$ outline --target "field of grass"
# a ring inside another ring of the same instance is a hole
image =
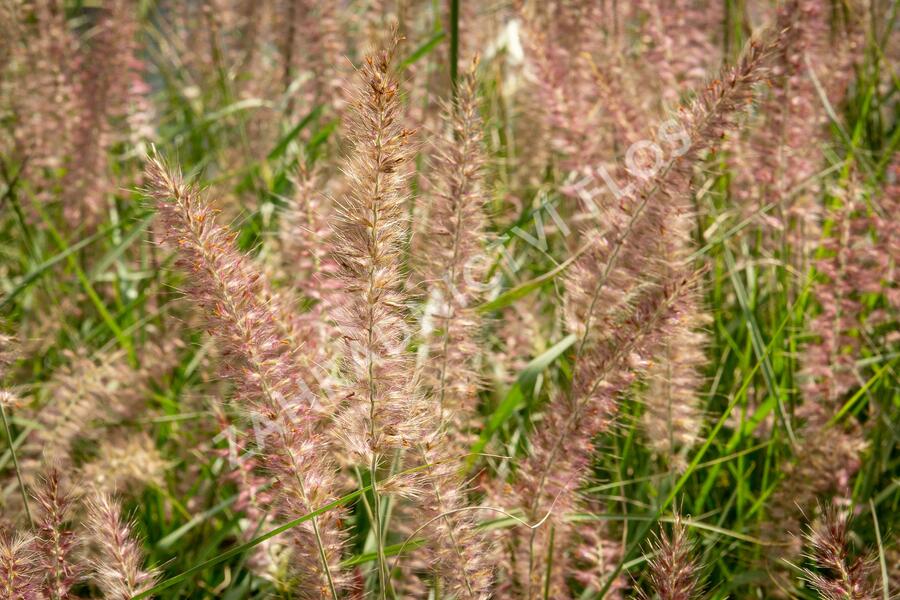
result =
[[[0,598],[22,599],[111,598],[657,598],[664,600],[751,598],[889,599],[900,596],[900,369],[897,268],[900,257],[897,0],[484,1],[458,0],[0,0]]]

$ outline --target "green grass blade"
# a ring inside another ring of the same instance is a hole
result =
[[[398,68],[399,72],[404,70],[424,57],[436,48],[444,39],[446,37],[444,31],[439,31],[421,45],[399,64]]]
[[[297,526],[333,509],[353,501],[369,490],[371,486],[367,486],[344,496],[316,510],[288,522],[243,544],[230,549],[187,570],[163,581],[151,588],[139,594],[133,596],[131,600],[138,600],[149,597],[187,580],[192,576],[241,554],[265,541],[277,536]]]
[[[145,215],[123,238],[117,245],[100,258],[91,270],[89,278],[90,282],[95,282],[99,276],[103,273],[133,244],[137,241],[144,232],[155,216],[155,213],[151,212]]]
[[[579,258],[589,248],[585,246],[565,261],[550,271],[520,284],[509,290],[501,294],[493,300],[483,303],[475,308],[481,314],[498,310],[511,304],[523,297],[538,289],[561,274]]]
[[[316,106],[287,133],[279,140],[275,147],[271,150],[267,156],[268,161],[275,160],[283,155],[289,145],[310,123],[318,118],[323,109],[323,105],[320,104]]]
[[[561,355],[577,341],[576,334],[571,334],[528,363],[519,375],[516,381],[493,412],[479,438],[472,447],[467,461],[466,470],[470,468],[477,459],[478,454],[482,452],[496,432],[518,407],[523,403],[526,393],[530,393],[539,374],[548,367]]]
[[[727,268],[741,309],[743,313],[748,327],[755,356],[762,363],[762,373],[770,396],[774,398],[777,403],[779,417],[792,444],[796,446],[796,439],[790,421],[790,417],[787,413],[769,356],[764,343],[762,333],[750,304],[746,290],[736,270],[736,264],[730,248],[724,247]],[[773,342],[777,340],[777,336],[773,336]]]
[[[117,228],[117,226],[112,226],[95,233],[66,248],[66,249],[43,262],[25,275],[19,282],[0,302],[0,311],[4,308],[30,285],[39,278],[46,272],[57,264],[98,240],[104,237]]]

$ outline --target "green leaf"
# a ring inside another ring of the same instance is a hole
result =
[[[396,556],[402,551],[412,551],[424,545],[427,541],[423,539],[415,539],[408,542],[389,545],[385,546],[383,550],[385,556]],[[346,560],[341,563],[342,567],[348,568],[377,560],[377,552],[372,551],[359,554]]]
[[[132,366],[137,366],[138,362],[132,342],[109,312],[102,299],[94,288],[91,282],[79,263],[72,254],[68,253],[65,258],[75,273],[85,292],[107,326],[114,335],[126,353]],[[51,236],[63,254],[71,247],[56,228],[50,218],[38,203],[35,207],[44,223],[48,232]]]
[[[239,545],[159,583],[153,587],[134,596],[130,600],[138,600],[149,597],[180,583],[192,576],[241,554],[267,540],[277,536],[301,524],[342,505],[349,503],[368,491],[371,486],[367,486],[344,496],[316,510],[288,522],[243,544]]]
[[[828,426],[832,426],[843,418],[878,380],[888,371],[888,367],[891,366],[891,362],[887,362],[879,368],[851,398],[847,400],[838,412],[828,421]]]
[[[175,544],[178,540],[197,526],[209,518],[225,510],[237,500],[238,496],[234,495],[211,508],[201,513],[195,515],[187,522],[157,542],[157,547],[164,550],[169,548]]]
[[[220,110],[209,114],[203,117],[201,124],[208,124],[219,120],[228,116],[245,110],[262,108],[269,105],[269,103],[259,98],[248,98],[231,104]]]
[[[145,215],[123,238],[115,247],[110,250],[102,257],[98,261],[91,271],[89,278],[91,282],[95,282],[100,275],[122,255],[127,248],[140,238],[141,234],[145,232],[147,226],[153,219],[156,214],[152,212]]]
[[[399,70],[402,71],[418,61],[429,53],[445,38],[445,33],[442,31],[438,31],[435,35],[420,46],[409,56],[400,63]]]
[[[550,271],[516,286],[501,294],[495,299],[477,306],[476,310],[481,313],[485,313],[495,311],[505,307],[513,303],[517,300],[536,290],[562,273],[582,255],[589,247],[585,246],[565,261]]]
[[[307,145],[307,153],[312,157],[318,149],[329,137],[333,131],[337,128],[338,120],[335,119],[328,122],[313,135]]]
[[[570,334],[536,358],[529,362],[519,375],[516,382],[510,389],[494,411],[479,438],[472,447],[467,462],[466,469],[470,468],[474,463],[478,455],[487,445],[495,433],[512,414],[524,401],[527,395],[531,395],[537,376],[548,367],[561,355],[577,341],[576,334]]]
[[[57,264],[92,243],[102,238],[116,228],[116,226],[112,226],[83,239],[67,248],[63,251],[42,263],[23,277],[21,281],[5,296],[0,304],[0,309],[4,308],[11,301],[44,273]]]
[[[750,306],[750,301],[745,288],[737,272],[737,267],[730,249],[726,246],[725,251],[726,263],[738,302],[746,320],[754,353],[757,358],[761,363],[763,377],[770,396],[776,399],[779,417],[792,444],[796,444],[796,439],[784,403],[784,399],[780,389],[776,382],[775,374],[769,354],[766,349],[762,334],[754,313]],[[778,337],[772,337],[774,341]]]
[[[280,140],[267,156],[268,161],[274,160],[282,156],[289,145],[297,136],[301,131],[313,121],[318,118],[322,111],[323,107],[321,104],[316,106],[299,122],[286,134]]]

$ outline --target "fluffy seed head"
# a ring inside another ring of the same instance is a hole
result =
[[[702,597],[702,587],[694,545],[689,538],[687,529],[680,517],[676,515],[671,535],[661,531],[652,547],[653,554],[648,561],[650,569],[650,588],[656,593],[660,600],[692,600]],[[641,597],[648,600],[652,596],[643,591]]]
[[[120,506],[117,500],[107,493],[101,493],[93,496],[87,503],[87,513],[86,528],[94,549],[91,578],[108,600],[127,600],[133,596],[152,587],[156,580],[157,573],[143,569],[144,556],[140,546],[133,533],[133,525],[123,520]]]
[[[35,549],[35,539],[31,536],[20,532],[13,534],[6,531],[0,531],[0,592],[5,599],[12,600],[36,600],[40,597],[40,563],[38,555]]]

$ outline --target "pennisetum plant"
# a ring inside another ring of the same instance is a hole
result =
[[[346,400],[338,417],[339,434],[357,466],[367,469],[372,490],[371,517],[376,548],[380,593],[386,595],[390,582],[384,550],[383,493],[381,481],[385,461],[421,441],[427,418],[427,406],[413,379],[413,366],[407,348],[409,327],[401,259],[406,233],[406,186],[411,150],[411,131],[404,127],[400,90],[392,65],[397,41],[396,35],[386,48],[365,57],[351,110],[350,136],[354,148],[346,166],[347,192],[337,203],[334,248],[345,299],[334,320],[344,341],[342,367],[345,383],[341,394]]]
[[[180,264],[194,277],[193,297],[205,308],[211,332],[224,342],[230,355],[229,372],[236,384],[236,404],[255,419],[257,438],[263,445],[266,467],[277,477],[279,490],[275,509],[285,518],[294,518],[308,513],[335,499],[335,468],[326,449],[328,442],[321,430],[323,416],[317,408],[318,404],[304,380],[309,378],[295,358],[299,349],[294,347],[285,336],[284,322],[265,300],[272,296],[267,282],[255,266],[233,247],[233,235],[216,222],[214,209],[195,187],[184,182],[180,174],[155,157],[151,157],[148,171],[148,193],[154,200],[165,225],[165,243],[178,252]],[[292,530],[294,557],[293,567],[307,580],[318,582],[303,591],[312,597],[335,597],[346,582],[339,565],[344,536],[338,528],[339,512],[330,512]]]
[[[423,376],[436,416],[432,432],[417,445],[418,454],[428,469],[424,479],[422,507],[429,539],[427,561],[442,579],[444,591],[457,597],[471,599],[488,597],[493,569],[486,558],[491,554],[487,541],[475,528],[459,466],[469,440],[468,432],[477,407],[479,318],[474,308],[480,297],[484,267],[479,262],[485,227],[484,207],[485,199],[481,184],[483,161],[481,121],[477,101],[476,58],[466,73],[459,79],[453,101],[445,111],[447,130],[439,140],[437,173],[439,187],[432,203],[426,247],[427,260],[422,268],[425,280],[431,290],[425,317],[427,324],[424,333],[427,351],[423,367]]]
[[[752,43],[737,65],[727,69],[683,111],[677,124],[687,141],[664,168],[639,182],[635,195],[600,207],[602,229],[585,233],[591,247],[575,263],[568,278],[567,314],[570,328],[579,335],[571,390],[554,401],[554,410],[536,434],[531,454],[525,459],[517,478],[516,504],[525,508],[526,517],[533,524],[547,518],[548,527],[532,529],[519,545],[518,576],[527,596],[534,597],[542,590],[558,595],[565,586],[565,550],[576,532],[562,517],[574,507],[575,495],[589,461],[594,436],[610,428],[618,409],[619,397],[662,349],[662,341],[673,335],[674,330],[689,328],[696,318],[696,287],[698,280],[689,264],[672,259],[658,239],[684,233],[670,230],[669,221],[687,212],[691,168],[704,150],[714,145],[723,132],[734,126],[739,112],[753,96],[755,84],[765,77],[768,58],[778,42],[778,38]]]
[[[474,308],[480,301],[485,267],[482,253],[486,234],[484,213],[486,200],[482,180],[484,161],[482,146],[482,126],[478,104],[476,70],[478,63],[477,57],[459,82],[453,103],[446,109],[447,132],[436,145],[437,164],[434,171],[438,186],[428,218],[429,227],[421,270],[430,294],[426,310],[428,353],[425,363],[425,379],[438,406],[441,424],[461,433],[469,426],[466,419],[471,417],[476,407],[478,378],[477,365],[480,319]]]
[[[807,515],[813,516],[821,497],[832,493],[844,498],[852,497],[850,483],[860,466],[867,443],[864,427],[854,420],[840,418],[845,396],[856,386],[859,378],[857,361],[862,352],[863,336],[859,333],[877,327],[881,319],[872,305],[887,304],[891,285],[884,275],[890,268],[890,233],[881,229],[882,220],[867,210],[863,190],[851,180],[846,191],[833,190],[833,205],[825,212],[829,217],[824,226],[826,234],[814,263],[816,281],[811,287],[820,311],[807,323],[808,338],[800,354],[802,403],[797,408],[794,415],[800,420],[796,458],[783,469],[783,480],[773,494],[769,506],[771,517],[764,525],[763,532],[768,539],[780,541],[785,547],[772,553],[770,558],[783,559],[798,551]],[[834,521],[835,514],[823,515],[823,522]]]
[[[24,600],[197,596],[356,599],[650,598],[688,600],[719,594],[867,600],[890,595],[890,507],[896,503],[897,181],[894,61],[897,3],[844,0],[601,2],[581,0],[458,3],[208,0],[110,1],[13,0],[0,3],[0,305],[17,334],[15,362],[0,335],[0,597]],[[150,139],[179,156],[186,172],[209,172],[208,191],[145,146]],[[883,557],[881,590],[862,543],[873,539]],[[682,498],[690,498],[697,519],[665,518]],[[853,529],[837,505],[865,514],[868,499],[872,519]],[[648,113],[669,119],[645,135]],[[127,200],[143,192],[155,208]],[[483,55],[460,69],[459,55]],[[724,60],[717,78],[698,86]]]

